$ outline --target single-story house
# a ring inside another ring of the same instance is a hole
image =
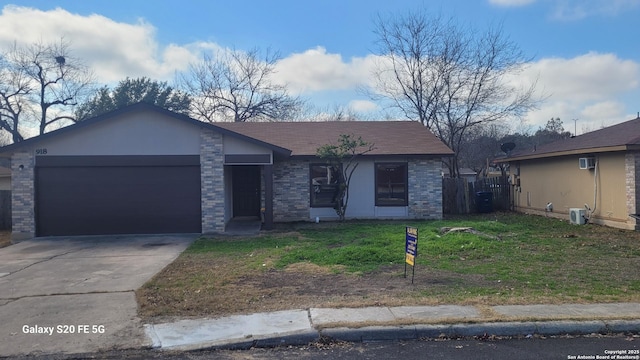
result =
[[[632,120],[578,136],[561,140],[532,149],[517,149],[508,157],[496,161],[509,163],[510,178],[513,190],[513,206],[517,211],[541,214],[569,219],[572,211],[576,217],[588,218],[588,222],[626,229],[639,229],[639,224],[634,216],[640,212],[640,117]]]
[[[338,142],[339,134],[353,134],[375,144],[375,149],[362,157],[352,179],[347,218],[399,218],[438,219],[442,217],[441,158],[452,154],[451,150],[418,122],[401,121],[359,122],[310,122],[206,123],[147,104],[140,103],[11,145],[0,149],[0,156],[10,157],[12,173],[13,239],[37,236],[102,234],[166,233],[206,233],[223,232],[227,223],[234,217],[263,216],[265,229],[276,222],[337,218],[333,209],[334,176],[324,161],[315,156],[318,146]]]

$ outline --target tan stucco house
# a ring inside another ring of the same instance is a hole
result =
[[[554,216],[570,220],[570,213],[581,214],[576,209],[583,209],[588,222],[626,229],[640,229],[640,225],[634,216],[640,212],[640,117],[629,121],[578,136],[543,145],[533,149],[516,149],[509,157],[496,161],[509,163],[510,178],[513,191],[513,206],[516,211]]]
[[[140,103],[39,136],[0,149],[0,156],[11,159],[11,176],[13,231],[14,240],[36,236],[103,234],[168,233],[201,233],[224,232],[227,224],[235,217],[263,217],[266,229],[276,222],[337,218],[333,208],[334,178],[325,163],[315,156],[318,146],[337,141],[340,134],[353,134],[375,144],[375,149],[362,157],[352,179],[348,218],[399,218],[438,219],[442,217],[441,158],[452,154],[451,150],[419,123],[406,121],[338,122],[206,123],[147,104]]]

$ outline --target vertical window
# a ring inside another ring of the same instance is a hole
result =
[[[339,181],[341,174],[338,166],[335,166],[323,164],[312,164],[310,167],[310,181],[311,207],[334,207],[337,201],[339,189]]]
[[[408,168],[406,163],[377,163],[375,166],[376,206],[407,206],[408,202]]]

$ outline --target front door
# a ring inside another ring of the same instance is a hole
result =
[[[247,216],[260,216],[260,166],[232,166],[233,210],[234,217]]]

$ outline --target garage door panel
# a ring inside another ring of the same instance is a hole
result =
[[[37,232],[39,236],[60,235],[114,234],[135,233],[183,233],[201,232],[200,179],[200,166],[106,166],[102,167],[70,166],[40,167],[36,169]]]

